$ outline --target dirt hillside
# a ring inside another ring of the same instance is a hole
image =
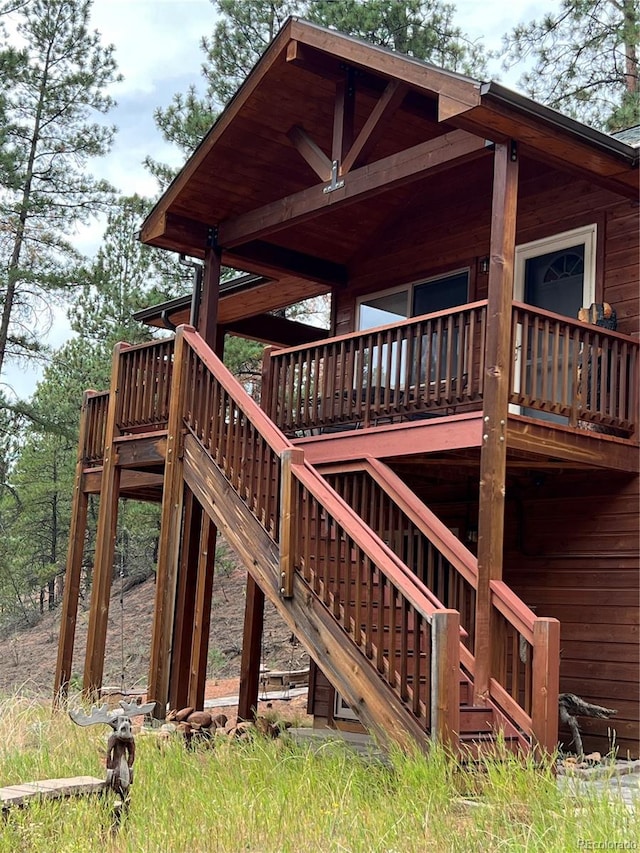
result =
[[[143,689],[147,681],[155,586],[152,578],[124,593],[121,601],[119,581],[115,580],[110,605],[103,686],[126,690]],[[22,691],[35,696],[50,696],[53,685],[59,631],[60,609],[47,614],[32,628],[0,638],[0,694]],[[239,674],[245,597],[246,573],[233,554],[223,546],[214,584],[208,663],[208,678],[213,681],[232,678]],[[267,603],[265,607],[265,624],[262,660],[271,669],[299,669],[308,665],[308,657],[299,643],[294,639],[272,605]],[[80,687],[84,666],[89,600],[80,603],[74,655],[72,686]]]

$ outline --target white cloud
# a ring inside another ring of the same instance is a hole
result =
[[[185,92],[190,84],[200,85],[203,55],[200,49],[200,38],[211,33],[215,24],[215,12],[210,0],[94,0],[91,15],[91,25],[101,33],[103,44],[114,44],[119,68],[125,79],[110,92],[119,104],[107,119],[120,128],[111,154],[93,164],[95,176],[107,179],[124,194],[155,195],[156,184],[143,166],[145,156],[174,165],[181,165],[183,156],[163,140],[153,121],[153,112],[158,107],[167,105],[176,92]],[[456,0],[456,23],[474,40],[481,38],[487,48],[499,50],[502,35],[518,23],[541,15],[540,3],[527,0],[510,0],[509,4],[490,7],[479,0]],[[104,217],[78,229],[75,241],[78,250],[90,256],[97,250],[104,228]],[[32,393],[39,372],[12,369],[5,378],[22,397]],[[51,344],[60,345],[69,333],[65,318],[57,314],[55,336],[50,338]],[[507,85],[514,86],[515,74],[504,78]]]

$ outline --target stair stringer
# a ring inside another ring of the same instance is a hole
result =
[[[316,595],[296,573],[294,580],[293,597],[285,599],[280,595],[280,559],[277,545],[253,515],[216,465],[193,436],[187,434],[184,445],[184,480],[204,510],[241,558],[254,579],[314,660],[320,665],[336,688],[345,698],[363,723],[380,743],[387,746],[393,742],[405,749],[418,747],[426,751],[431,741],[429,734],[418,724],[396,695],[379,676],[374,665],[346,634]]]

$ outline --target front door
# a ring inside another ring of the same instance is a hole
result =
[[[515,300],[576,320],[580,308],[592,304],[595,296],[595,225],[557,235],[551,238],[517,247],[516,254]],[[543,346],[529,337],[527,351],[523,354],[520,336],[516,348],[516,382],[521,381],[520,359],[526,359],[526,378],[527,386],[534,389],[544,386],[548,388],[561,387],[561,382],[553,382],[552,373],[554,369],[551,362],[542,363]],[[513,407],[517,411],[532,417],[564,423],[566,418],[532,409]],[[556,369],[561,372],[563,365],[558,364]]]

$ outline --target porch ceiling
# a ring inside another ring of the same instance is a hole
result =
[[[208,241],[217,239],[226,265],[278,279],[285,275],[319,283],[317,290],[347,282],[351,260],[363,252],[374,236],[444,169],[489,168],[488,162],[476,164],[486,151],[485,140],[500,142],[513,137],[522,143],[525,157],[580,171],[627,195],[633,193],[638,178],[632,149],[494,85],[478,82],[310,24],[290,18],[183,169],[142,225],[141,241],[202,258]],[[341,105],[348,96],[353,91],[353,131],[342,136],[335,130],[350,111]],[[327,194],[333,159],[339,160],[345,186]]]

